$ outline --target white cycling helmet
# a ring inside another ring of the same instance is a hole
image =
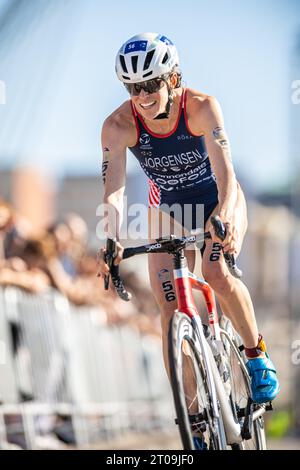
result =
[[[117,54],[116,61],[116,72],[119,79],[124,83],[134,83],[146,81],[170,73],[173,68],[179,64],[178,54],[175,45],[168,38],[161,34],[155,33],[142,33],[133,37],[124,43]]]

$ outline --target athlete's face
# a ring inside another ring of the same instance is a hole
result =
[[[137,110],[145,119],[150,120],[154,119],[158,115],[164,112],[168,101],[168,89],[166,83],[162,80],[159,90],[153,93],[149,93],[143,89],[141,89],[138,95],[131,94],[131,99]]]

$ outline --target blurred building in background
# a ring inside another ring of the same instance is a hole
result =
[[[45,228],[58,220],[62,220],[66,214],[72,211],[78,213],[86,222],[89,232],[89,241],[92,247],[99,247],[103,240],[97,238],[96,231],[98,220],[96,213],[98,205],[102,202],[103,194],[102,185],[100,175],[70,175],[58,180],[54,178],[52,174],[36,167],[31,167],[0,171],[0,192],[1,196],[12,202],[19,213],[29,219],[35,227]],[[148,201],[148,188],[147,181],[143,173],[128,173],[125,193],[129,206],[136,204],[142,204],[147,207]]]

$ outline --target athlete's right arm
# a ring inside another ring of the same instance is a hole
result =
[[[103,157],[102,166],[102,179],[104,191],[103,203],[107,205],[108,210],[107,227],[106,233],[107,237],[119,240],[120,236],[120,229],[122,221],[123,209],[123,201],[126,179],[126,132],[114,117],[110,117],[105,122],[102,129],[102,137],[101,135]]]
[[[123,248],[119,242],[123,213],[123,201],[126,179],[126,150],[128,137],[125,127],[117,116],[113,114],[105,120],[102,130],[101,140],[103,156],[102,167],[102,179],[104,192],[103,199],[103,204],[105,204],[105,237],[117,240],[117,256],[114,264],[118,264],[122,258]],[[107,274],[109,270],[107,265],[103,260],[105,252],[105,248],[101,248],[99,255],[99,267],[98,276]]]

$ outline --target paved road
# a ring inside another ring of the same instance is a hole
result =
[[[271,450],[300,450],[300,438],[296,439],[297,438],[285,438],[281,440],[274,440],[276,439],[270,440],[269,438],[268,443],[268,448]]]
[[[146,434],[147,433],[132,434],[110,440],[105,442],[103,441],[88,447],[82,447],[82,449],[101,450],[177,450],[181,449],[180,441],[177,435],[171,435],[168,433],[157,432]],[[279,440],[268,439],[268,449],[273,450],[300,450],[300,438],[287,438]],[[53,449],[76,450],[76,447],[64,445],[60,440],[48,437],[40,438],[36,444],[38,449]],[[5,447],[0,448],[12,448],[11,446]]]
[[[179,440],[177,436],[171,437],[170,435],[162,433],[157,433],[155,434],[136,434],[113,440],[108,443],[101,443],[92,447],[95,449],[136,450],[168,450],[181,449]],[[268,439],[268,449],[273,450],[300,450],[300,439],[290,438],[285,438],[280,440]]]

